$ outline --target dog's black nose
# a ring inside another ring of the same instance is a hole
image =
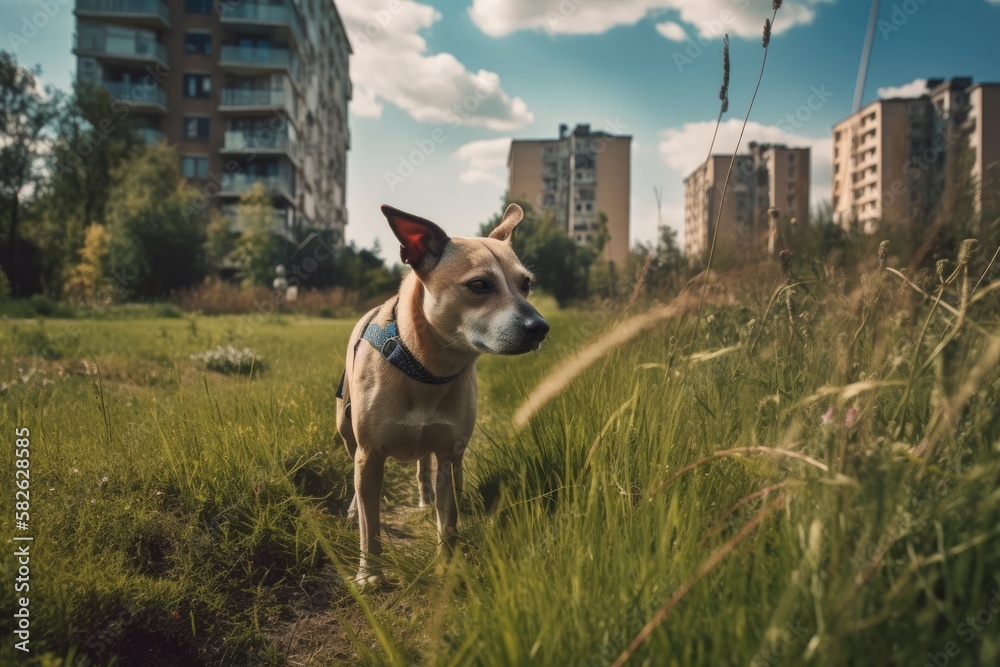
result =
[[[544,339],[550,328],[546,321],[540,317],[536,316],[527,319],[524,324],[524,330],[528,337],[534,340],[540,341]]]

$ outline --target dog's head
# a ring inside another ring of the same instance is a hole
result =
[[[400,255],[403,262],[410,265],[424,289],[422,309],[433,329],[453,340],[455,345],[479,352],[499,354],[518,354],[537,349],[549,330],[549,326],[527,299],[533,277],[522,264],[513,250],[512,237],[514,229],[524,216],[518,204],[510,204],[500,224],[485,238],[451,238],[433,222],[385,205],[380,208],[401,245]]]

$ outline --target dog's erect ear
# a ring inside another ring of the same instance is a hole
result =
[[[408,264],[418,271],[427,271],[435,266],[450,239],[442,229],[431,221],[399,210],[387,205],[381,205],[381,211],[385,216],[393,232],[401,244],[400,257],[404,264]]]
[[[499,225],[489,234],[489,238],[505,241],[512,241],[515,227],[522,221],[524,213],[522,209],[517,203],[511,203],[507,208]]]

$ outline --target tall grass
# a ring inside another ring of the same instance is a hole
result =
[[[1000,387],[997,309],[966,297],[978,277],[961,265],[932,293],[916,292],[893,271],[873,268],[848,292],[840,282],[803,281],[791,306],[769,313],[762,304],[712,309],[700,353],[668,363],[670,328],[637,337],[579,375],[520,432],[495,424],[488,430],[489,446],[476,450],[467,555],[452,563],[443,581],[462,581],[419,659],[432,664],[518,665],[587,664],[924,664],[930,655],[961,656],[960,664],[989,664],[999,656],[1000,641],[985,622],[995,619],[1000,553]]]
[[[543,310],[553,326],[550,342],[536,355],[480,360],[480,428],[470,449],[460,549],[451,559],[436,556],[431,515],[401,510],[417,503],[411,469],[394,465],[387,480],[386,566],[396,585],[363,597],[347,583],[357,557],[356,532],[342,515],[351,487],[350,464],[334,434],[332,399],[351,322],[294,317],[71,320],[5,323],[0,330],[0,422],[32,428],[32,618],[37,664],[103,664],[114,654],[124,664],[420,664],[453,665],[778,664],[857,665],[926,664],[929,652],[965,664],[994,664],[1000,648],[990,596],[1000,583],[1000,352],[996,282],[980,279],[994,253],[969,247],[941,276],[905,274],[887,251],[862,272],[804,271],[793,280],[772,263],[753,266],[716,286],[690,354],[686,348],[696,325],[673,316],[635,326],[628,311]],[[190,356],[229,343],[250,348],[272,364],[258,377],[205,373]],[[520,429],[510,420],[536,388],[569,364],[575,375],[528,412]],[[578,363],[589,344],[601,350]],[[0,585],[13,585],[6,568]],[[38,355],[48,345],[60,355]]]

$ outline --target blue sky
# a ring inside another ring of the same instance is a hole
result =
[[[367,247],[377,238],[392,261],[396,245],[377,208],[386,202],[440,222],[452,235],[469,235],[501,205],[508,139],[553,137],[559,124],[590,123],[593,128],[632,135],[632,242],[653,240],[657,231],[654,187],[663,188],[663,222],[682,229],[682,179],[706,156],[718,107],[723,32],[730,33],[732,54],[731,104],[714,152],[731,152],[756,81],[761,57],[760,30],[772,0],[437,0],[343,0],[337,3],[356,49],[351,66],[355,94],[351,117],[352,143],[348,171],[349,238]],[[777,140],[813,148],[812,204],[830,195],[830,126],[850,112],[870,3],[842,0],[788,0],[779,11],[767,67],[744,140]],[[926,77],[972,76],[978,81],[1000,81],[996,36],[1000,30],[1000,0],[898,0],[883,2],[863,101],[899,93],[912,96]],[[66,88],[74,75],[72,0],[1,0],[0,5],[0,48],[14,49],[23,65],[41,64],[44,82]]]

